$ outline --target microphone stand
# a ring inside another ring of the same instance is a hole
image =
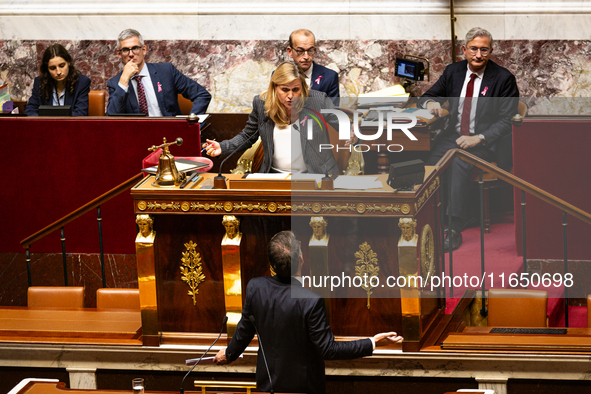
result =
[[[253,136],[258,134],[254,134],[249,136],[247,140],[241,144],[230,153],[227,157],[223,159],[220,165],[218,175],[214,179],[214,185],[213,189],[227,189],[226,177],[222,175],[222,167],[228,159],[244,146],[247,143],[249,143]],[[265,117],[264,122],[268,121],[270,117]]]
[[[262,339],[259,333],[255,323],[255,319],[253,315],[250,315],[249,318],[250,322],[252,323],[254,327],[258,337],[258,341],[261,348],[261,352],[263,356],[264,362],[268,376],[270,384],[271,389],[270,390],[270,394],[274,394],[273,385],[273,383],[271,377],[269,368],[265,354],[263,346]]]
[[[218,336],[216,339],[210,346],[203,354],[199,359],[184,376],[181,383],[180,394],[184,394],[184,382],[187,377],[199,363],[220,338],[223,332],[224,325],[227,323],[228,317],[224,316],[222,327]]]

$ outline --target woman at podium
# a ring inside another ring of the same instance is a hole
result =
[[[25,109],[25,114],[32,116],[38,116],[39,105],[60,106],[68,105],[71,106],[73,116],[88,116],[88,111],[89,101],[88,96],[90,89],[90,79],[77,71],[71,56],[63,46],[57,43],[48,47],[44,52],[39,69],[40,75],[35,78],[33,88],[32,94]]]
[[[246,149],[255,143],[260,136],[264,154],[259,172],[285,172],[294,173],[298,172],[338,174],[338,167],[332,152],[325,117],[321,113],[322,109],[334,108],[332,101],[326,97],[325,93],[309,89],[305,80],[305,73],[296,63],[284,62],[277,67],[271,78],[267,91],[254,97],[252,111],[249,116],[246,127],[237,135],[231,139],[220,142],[209,140],[203,145],[208,155],[215,156],[231,154],[240,149]],[[333,123],[338,124],[335,116],[331,115]]]

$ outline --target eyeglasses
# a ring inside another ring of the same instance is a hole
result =
[[[467,48],[469,53],[472,55],[476,55],[479,50],[481,54],[481,55],[485,57],[488,56],[490,49],[486,47],[479,48],[477,47],[472,46]]]
[[[297,53],[297,56],[303,56],[305,52],[306,53],[310,56],[312,57],[314,56],[316,52],[316,48],[302,49],[291,48]]]
[[[125,56],[129,55],[130,51],[137,55],[140,51],[142,48],[142,46],[135,46],[131,48],[127,48],[125,47],[118,50],[119,51],[121,55]]]

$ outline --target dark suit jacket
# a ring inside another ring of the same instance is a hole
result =
[[[352,341],[335,341],[327,320],[324,299],[312,291],[302,287],[299,281],[292,278],[291,282],[280,280],[277,276],[252,279],[247,286],[245,302],[241,319],[226,351],[228,361],[234,361],[250,343],[255,333],[254,327],[249,320],[250,315],[254,316],[269,366],[274,392],[290,392],[316,394],[325,393],[325,378],[324,359],[349,359],[370,356],[373,350],[371,340],[367,339]],[[259,389],[268,392],[271,388],[260,348],[257,360],[256,380]]]
[[[489,60],[484,73],[477,105],[475,125],[475,133],[484,135],[490,149],[496,152],[498,148],[497,143],[502,137],[511,133],[512,129],[511,119],[517,112],[519,92],[514,75],[508,70]],[[440,78],[420,99],[421,104],[429,98],[442,102],[450,99],[450,120],[445,132],[455,132],[456,122],[458,114],[459,99],[467,71],[467,61],[465,60],[448,65]]]
[[[264,153],[264,157],[259,172],[264,173],[270,172],[274,153],[273,134],[275,123],[265,115],[264,101],[257,95],[253,101],[253,109],[249,116],[246,127],[237,135],[229,140],[221,141],[220,146],[224,155],[229,154],[240,147],[247,148],[256,142],[258,136],[261,137]],[[304,132],[300,133],[300,138],[303,156],[308,172],[313,173],[320,173],[339,174],[337,163],[331,149],[323,149],[319,151],[320,144],[330,144],[330,139],[327,131],[314,122],[313,140],[308,141]],[[334,108],[333,102],[325,98],[325,93],[310,90],[310,99],[306,106],[319,113],[322,108]],[[299,120],[304,120],[305,115],[301,112]],[[301,126],[299,130],[305,130]],[[338,131],[338,121],[336,125]]]
[[[78,75],[78,80],[74,86],[74,92],[73,94],[68,91],[65,92],[65,105],[72,105],[72,116],[88,116],[89,101],[88,97],[91,82],[89,78],[81,74]],[[48,101],[40,96],[40,81],[38,76],[34,80],[34,84],[32,94],[25,108],[25,114],[32,116],[38,116],[38,109],[40,105],[49,105],[53,106],[53,99],[51,96]]]
[[[310,88],[318,91],[325,92],[329,98],[340,97],[339,88],[339,79],[338,74],[334,71],[323,66],[319,65],[314,62],[313,67],[311,80],[311,84]]]
[[[185,76],[170,63],[146,63],[158,102],[161,111],[163,116],[172,116],[181,115],[181,111],[178,103],[178,94],[182,94],[186,98],[194,102],[191,112],[197,114],[204,114],[211,100],[211,96],[206,89],[191,79]],[[127,93],[119,87],[119,81],[122,71],[108,81],[107,85],[109,89],[109,100],[107,108],[107,115],[119,113],[139,113],[139,105],[132,84],[129,84]],[[160,92],[158,84],[160,85]]]

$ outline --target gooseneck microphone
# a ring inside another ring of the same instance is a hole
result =
[[[268,376],[271,388],[270,390],[270,394],[274,394],[273,385],[270,372],[265,354],[261,337],[258,331],[257,327],[255,323],[255,319],[253,315],[250,315],[249,318],[250,322],[254,325],[255,331],[258,337],[258,341],[261,349],[261,351]]]
[[[220,338],[223,332],[224,325],[226,324],[228,320],[228,316],[224,316],[222,327],[218,336],[208,349],[207,349],[199,359],[191,368],[186,374],[183,378],[181,383],[180,394],[184,394],[184,382],[187,377],[199,363],[209,351],[217,342]]]

